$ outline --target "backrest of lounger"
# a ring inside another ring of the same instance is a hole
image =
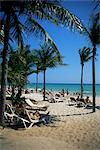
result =
[[[8,104],[5,104],[5,111],[10,114],[14,114],[14,112],[12,108],[12,105]]]
[[[25,101],[29,106],[33,107],[35,105],[29,100],[31,99],[25,99]]]

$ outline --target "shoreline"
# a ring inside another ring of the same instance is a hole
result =
[[[49,91],[53,91],[58,92],[62,90],[63,88],[66,92],[68,89],[69,93],[80,93],[80,84],[78,83],[79,84],[70,83],[68,84],[64,83],[66,84],[62,83],[46,83],[46,90]],[[92,96],[92,84],[83,84],[85,85],[83,94],[85,95],[83,96]],[[35,91],[35,83],[30,83],[30,85],[29,83],[25,89],[34,89]],[[100,97],[100,93],[99,88],[100,90],[100,84],[96,84],[97,88],[96,86],[97,90],[96,88],[96,96],[99,97]],[[38,89],[41,89],[42,91],[43,87],[43,83],[39,83]],[[78,88],[77,86],[78,84]],[[88,86],[90,87],[87,87]]]
[[[47,92],[56,93],[58,93],[62,91],[60,90],[52,90],[46,89]],[[34,94],[35,92],[36,94],[36,92],[35,88],[27,88],[23,90],[29,90],[30,94],[32,94],[31,91],[32,89]],[[77,97],[78,94],[76,94],[72,91],[69,91],[69,96]],[[84,94],[83,92],[83,97],[85,97],[89,96],[92,101],[92,93],[91,95],[87,94]],[[38,88],[38,93],[41,93],[42,89],[40,88]],[[100,95],[96,95],[96,99],[100,99]],[[75,92],[78,93],[80,94],[80,92]]]

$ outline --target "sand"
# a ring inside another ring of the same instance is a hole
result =
[[[75,106],[69,106],[68,104],[68,100],[65,98],[63,102],[53,103],[48,103],[49,107],[47,111],[50,111],[50,115],[54,116],[54,118],[52,121],[52,123],[47,126],[45,125],[41,125],[40,127],[36,126],[34,126],[30,129],[24,130],[26,129],[21,129],[15,130],[10,128],[0,129],[0,148],[3,150],[54,150],[99,150],[100,148],[100,110],[98,109],[97,108],[95,113],[92,113],[92,109],[78,108]],[[100,97],[96,99],[97,106],[100,106]]]

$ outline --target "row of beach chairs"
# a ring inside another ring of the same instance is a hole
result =
[[[85,98],[79,98],[79,95],[77,98],[73,97],[70,97],[70,100],[68,102],[70,106],[73,105],[77,106],[78,107],[85,107],[85,108],[89,106],[92,106],[93,105],[88,96],[84,99]]]

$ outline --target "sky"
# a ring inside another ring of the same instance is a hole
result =
[[[46,82],[49,83],[80,83],[81,73],[80,56],[79,58],[78,50],[84,47],[85,46],[90,47],[91,45],[89,40],[86,35],[81,35],[78,31],[72,32],[64,27],[60,26],[57,26],[47,21],[39,21],[39,22],[42,26],[49,34],[52,38],[56,44],[60,52],[64,57],[63,62],[69,65],[65,66],[57,66],[57,68],[51,69],[47,69],[46,74]],[[69,0],[67,3],[65,0],[63,4],[65,8],[66,8],[71,12],[81,19],[81,20],[86,27],[88,27],[88,24],[90,16],[93,11],[93,3],[90,2],[92,1],[81,1]],[[90,60],[89,62],[85,63],[84,68],[84,83],[92,83],[92,61]],[[96,81],[97,85],[99,83],[100,85],[100,50],[99,52],[100,47],[98,47],[97,50],[96,67]],[[32,47],[33,48],[39,48],[39,44],[41,44],[41,39],[40,39],[33,37],[28,39],[27,39],[30,44],[31,41]],[[29,76],[29,81],[32,82],[36,82],[36,74],[32,74],[34,75]],[[43,81],[43,73],[40,73],[39,76],[39,82],[42,83]]]

